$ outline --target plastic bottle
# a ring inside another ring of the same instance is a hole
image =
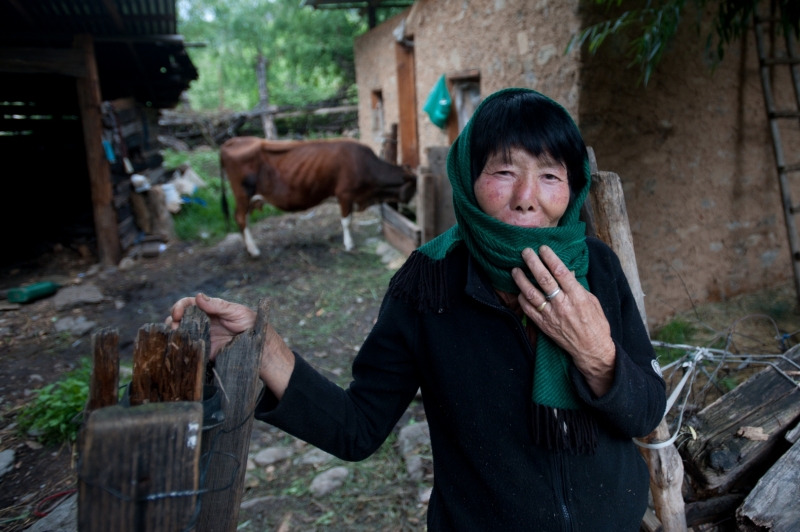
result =
[[[60,288],[59,284],[48,281],[46,282],[40,282],[25,286],[9,289],[7,297],[8,301],[12,303],[25,303],[54,294]]]

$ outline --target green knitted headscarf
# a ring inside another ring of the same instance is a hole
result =
[[[519,289],[511,276],[512,267],[520,267],[535,282],[521,255],[524,248],[532,248],[536,253],[543,244],[549,246],[576,276],[581,285],[588,289],[586,276],[588,271],[588,250],[585,239],[585,224],[579,220],[579,215],[590,186],[590,173],[588,161],[584,161],[584,174],[583,187],[575,195],[556,228],[525,228],[509,225],[486,214],[479,208],[474,192],[471,159],[472,126],[476,120],[471,120],[450,149],[447,161],[447,170],[453,193],[453,202],[457,225],[420,248],[419,252],[437,262],[442,259],[462,240],[472,256],[488,275],[494,289],[518,295]],[[574,410],[580,408],[581,404],[570,380],[568,355],[545,334],[539,333],[537,339],[533,394],[533,401],[538,404],[560,409]],[[508,92],[536,92],[525,89],[504,89],[486,98],[474,113],[479,115],[488,101]]]

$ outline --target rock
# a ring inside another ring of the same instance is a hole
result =
[[[135,267],[136,262],[133,258],[129,257],[125,257],[119,262],[118,269],[121,271],[128,271]]]
[[[424,477],[427,463],[429,462],[429,458],[424,458],[420,453],[421,448],[431,446],[429,427],[427,421],[406,426],[401,429],[398,439],[401,453],[405,461],[408,474],[412,480],[422,480]],[[425,450],[424,454],[429,454],[429,450]]]
[[[54,325],[56,332],[68,332],[74,336],[79,337],[84,335],[96,327],[96,322],[87,320],[84,316],[81,315],[74,318],[72,317],[65,317],[58,320]]]
[[[293,449],[289,447],[269,447],[259,452],[254,458],[255,463],[260,466],[266,466],[285,459],[291,457],[294,453]]]
[[[13,469],[14,462],[15,456],[15,451],[12,449],[8,449],[0,452],[0,478],[2,478],[5,474]]]
[[[275,504],[285,504],[293,498],[289,496],[276,496],[268,495],[244,501],[240,504],[240,510],[248,510],[253,509],[257,511],[262,511]]]
[[[235,246],[244,246],[242,234],[238,233],[228,233],[215,247],[220,249],[229,248]]]
[[[252,459],[248,458],[246,467],[246,471],[250,471],[255,470],[257,466],[256,465],[254,461]]]
[[[425,469],[425,465],[422,456],[416,454],[413,454],[405,456],[406,466],[410,479],[418,481],[424,477]]]
[[[25,532],[77,532],[77,494],[74,494],[67,498],[47,515],[25,530]]]
[[[417,447],[424,445],[430,446],[431,443],[429,427],[427,421],[406,426],[401,429],[398,439],[401,452],[404,456],[411,454]]]
[[[309,490],[314,496],[319,497],[325,496],[339,488],[350,475],[350,470],[345,467],[335,467],[316,476],[312,482]]]
[[[40,375],[36,374],[33,374],[29,375],[29,380],[32,381],[37,381],[41,382],[43,381],[43,377]]]
[[[318,448],[314,448],[305,453],[302,457],[295,459],[294,464],[312,465],[321,465],[326,464],[332,460],[334,456]]]
[[[429,502],[431,496],[432,490],[431,486],[427,488],[423,488],[419,490],[418,495],[418,499],[420,503],[425,504]]]
[[[103,295],[97,287],[91,283],[87,283],[79,286],[68,286],[58,291],[52,299],[55,310],[62,310],[69,309],[84,304],[96,304],[104,300]]]
[[[13,335],[13,331],[12,331],[11,327],[0,327],[0,337],[11,336]]]
[[[244,480],[244,488],[257,488],[260,483],[259,479],[250,473],[246,473]]]
[[[34,441],[28,440],[24,442],[26,446],[30,448],[32,450],[39,450],[43,448],[43,446],[41,443]]]
[[[88,269],[85,273],[86,276],[91,276],[95,275],[99,272],[101,268],[101,264],[97,263],[99,264],[94,264],[88,268]]]

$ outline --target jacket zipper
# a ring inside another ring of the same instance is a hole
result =
[[[567,504],[568,497],[566,485],[564,481],[565,475],[565,466],[562,454],[557,452],[553,454],[557,464],[557,469],[554,481],[556,487],[555,492],[556,500],[563,520],[565,532],[574,532],[571,514]],[[472,294],[473,299],[482,304],[511,316],[516,324],[516,328],[523,338],[523,342],[532,358],[536,357],[534,353],[521,322],[516,319],[516,315],[506,307],[499,305],[495,305]]]

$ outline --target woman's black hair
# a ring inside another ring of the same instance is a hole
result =
[[[507,92],[488,101],[473,118],[471,144],[471,170],[473,183],[477,180],[491,155],[502,152],[505,159],[510,161],[510,149],[521,148],[538,158],[545,152],[567,169],[571,200],[585,186],[584,163],[587,153],[584,142],[575,124],[563,108],[545,96],[532,92]]]

